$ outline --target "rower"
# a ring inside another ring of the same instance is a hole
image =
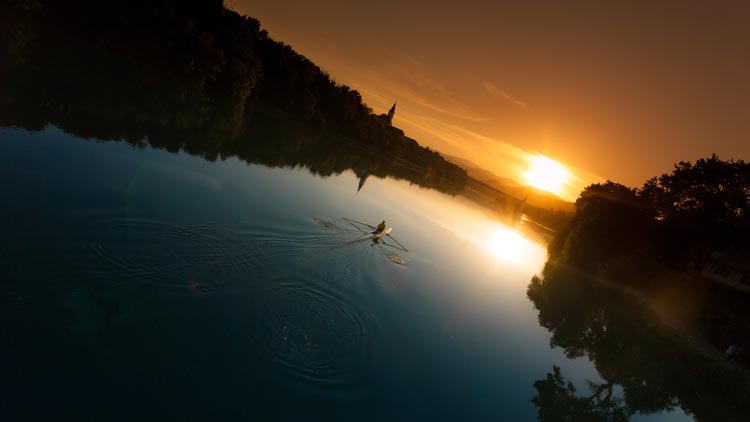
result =
[[[384,231],[386,227],[386,224],[384,220],[376,227],[376,231],[372,233],[374,234],[378,234]]]

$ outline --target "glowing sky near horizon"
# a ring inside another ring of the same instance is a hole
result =
[[[673,163],[718,154],[721,159],[750,159],[750,82],[747,76],[750,65],[750,2],[618,2],[610,3],[540,1],[530,2],[442,2],[381,0],[377,2],[232,0],[227,6],[258,19],[273,38],[286,42],[331,74],[338,81],[359,90],[368,106],[382,113],[398,98],[395,124],[421,143],[445,153],[466,158],[502,177],[511,177],[524,184],[531,160],[540,154],[563,164],[570,175],[558,194],[571,201],[586,184],[607,179],[638,187],[649,177],[671,171]]]

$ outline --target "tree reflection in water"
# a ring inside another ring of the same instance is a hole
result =
[[[750,383],[744,371],[710,358],[692,348],[690,344],[669,332],[645,309],[632,303],[617,290],[587,281],[582,275],[561,267],[548,263],[543,272],[543,277],[533,277],[526,293],[539,312],[539,323],[552,333],[551,347],[561,347],[569,358],[586,356],[592,361],[604,383],[588,382],[589,394],[585,393],[566,380],[557,366],[544,378],[533,383],[537,393],[532,401],[538,408],[538,419],[544,421],[560,420],[621,421],[637,413],[649,414],[681,408],[701,421],[726,420],[744,420],[750,409],[747,398],[750,393]]]
[[[546,379],[536,381],[534,385],[538,393],[532,401],[539,409],[538,420],[545,421],[565,420],[578,421],[626,421],[629,415],[628,410],[623,404],[623,400],[613,395],[614,384],[610,382],[599,384],[591,381],[587,383],[592,394],[580,397],[576,395],[577,389],[570,381],[566,382],[557,366],[553,366],[553,373],[547,374]]]

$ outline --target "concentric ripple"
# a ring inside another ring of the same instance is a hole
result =
[[[302,381],[347,389],[366,383],[370,377],[372,361],[372,319],[361,309],[344,297],[322,289],[316,286],[299,283],[285,283],[276,287],[260,297],[254,309],[253,336],[261,359],[275,363],[286,372]]]
[[[139,279],[146,283],[152,283],[183,288],[196,292],[208,293],[228,284],[251,276],[256,272],[260,258],[256,247],[252,244],[245,244],[231,240],[214,225],[205,225],[197,227],[182,227],[151,220],[135,219],[119,219],[98,222],[95,228],[96,234],[90,245],[91,251],[107,264],[98,270],[110,273],[127,275],[129,279]]]

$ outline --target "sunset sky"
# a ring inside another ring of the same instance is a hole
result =
[[[258,18],[273,38],[288,43],[343,83],[360,91],[366,104],[380,114],[398,98],[395,125],[420,142],[444,153],[465,157],[499,175],[523,181],[531,159],[540,153],[563,164],[574,176],[559,194],[572,201],[583,186],[607,178],[637,188],[649,177],[671,171],[674,162],[701,158],[716,152],[720,158],[750,160],[750,2],[588,2],[496,2],[375,1],[233,0],[225,4],[241,13]]]

